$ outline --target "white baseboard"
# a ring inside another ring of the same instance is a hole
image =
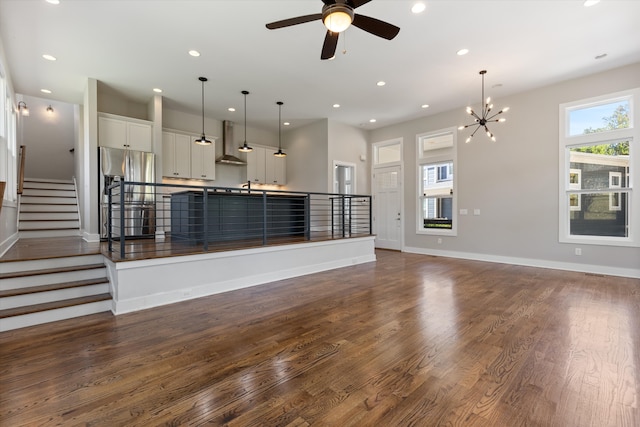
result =
[[[16,232],[0,243],[0,257],[4,256],[5,253],[17,242],[19,237],[17,232]]]
[[[640,269],[635,269],[586,264],[561,262],[546,260],[503,256],[463,252],[438,250],[413,247],[404,247],[403,252],[454,258],[508,264],[571,271],[634,278],[640,278]]]
[[[83,231],[82,234],[82,239],[87,242],[93,243],[94,242],[99,242],[100,240],[100,235],[98,234],[94,234]]]

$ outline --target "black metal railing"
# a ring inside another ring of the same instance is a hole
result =
[[[372,234],[371,196],[324,193],[218,187],[201,187],[185,185],[159,184],[120,181],[106,188],[108,203],[103,212],[102,226],[106,229],[109,255],[116,259],[134,259],[246,248],[251,247],[367,236]]]

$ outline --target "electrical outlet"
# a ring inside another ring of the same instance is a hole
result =
[[[474,209],[473,211],[473,215],[478,216],[481,214],[480,211],[480,209]]]
[[[575,248],[575,255],[580,256],[582,255],[582,249],[580,248]]]

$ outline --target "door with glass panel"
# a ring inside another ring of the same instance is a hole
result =
[[[375,168],[373,176],[374,214],[374,232],[376,236],[375,245],[378,248],[401,250],[402,225],[401,192],[402,185],[401,178],[401,170],[400,166],[390,166],[386,167]]]

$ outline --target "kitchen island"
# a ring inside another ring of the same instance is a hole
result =
[[[308,197],[302,195],[276,194],[257,192],[244,192],[208,191],[205,200],[203,191],[189,191],[171,193],[171,236],[172,240],[196,244],[257,239],[292,238],[303,239],[307,235],[308,225],[307,211]]]

